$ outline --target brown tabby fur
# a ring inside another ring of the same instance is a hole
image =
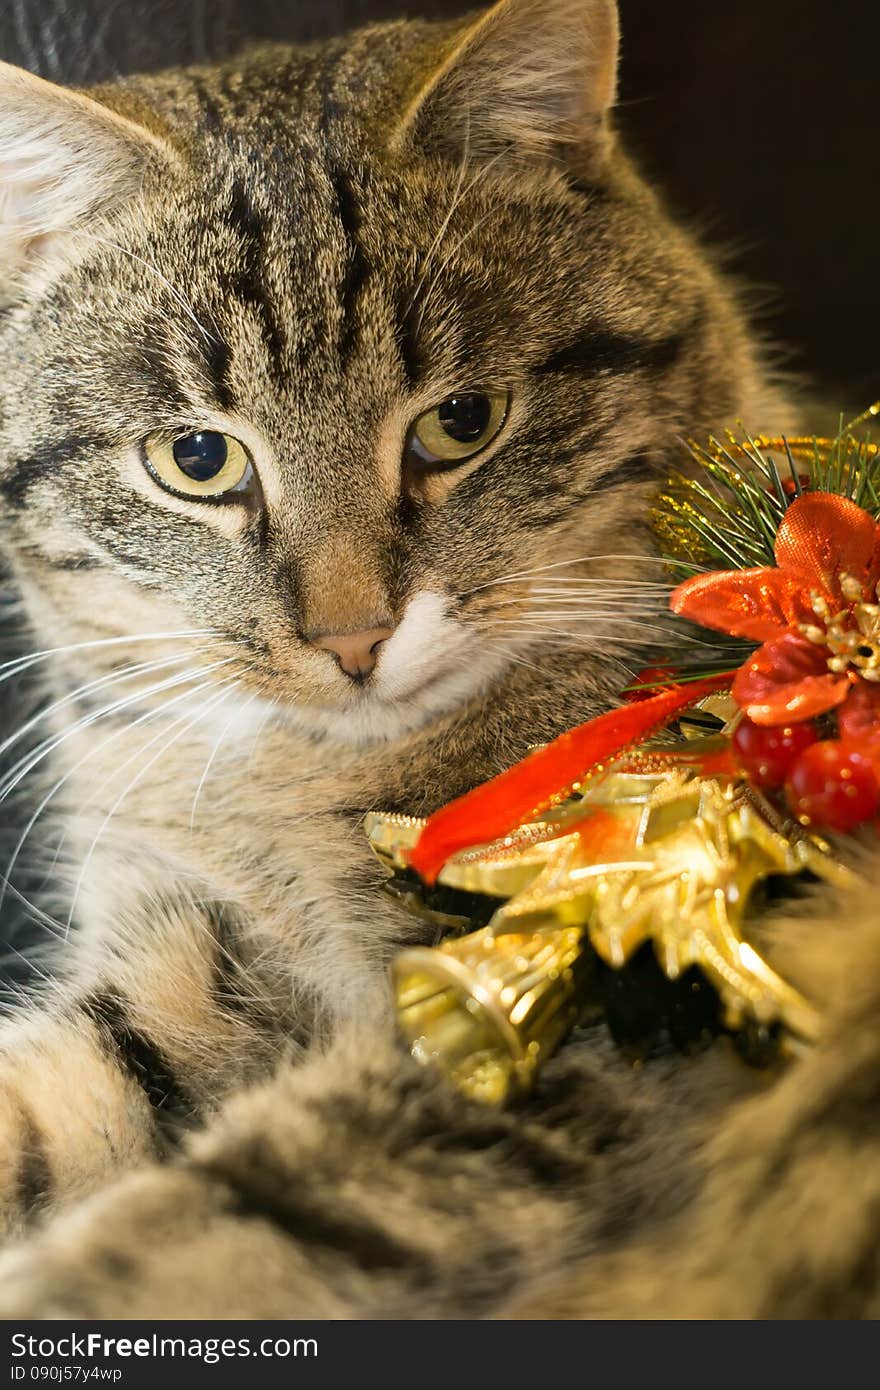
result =
[[[223,67],[131,80],[84,95],[64,93],[8,68],[0,74],[0,274],[4,375],[0,405],[0,507],[6,551],[36,651],[65,647],[44,661],[51,771],[40,794],[63,825],[73,929],[55,982],[5,1027],[0,1081],[0,1196],[14,1244],[0,1263],[0,1310],[8,1316],[803,1316],[871,1313],[874,1303],[874,922],[868,896],[820,934],[807,917],[780,928],[779,955],[832,1017],[827,1044],[780,1076],[747,1071],[721,1043],[697,1059],[661,1057],[634,1071],[597,1026],[569,1043],[522,1110],[498,1114],[472,1106],[403,1055],[390,1031],[387,964],[396,945],[426,932],[382,896],[361,823],[371,806],[427,811],[609,703],[630,672],[666,642],[642,518],[652,481],[677,454],[679,437],[744,417],[756,428],[792,419],[724,285],[639,179],[612,136],[617,21],[611,0],[506,0],[463,25],[382,25],[313,49],[266,48]],[[203,504],[162,492],[138,455],[149,433],[225,429],[251,450],[261,486],[254,500]],[[495,444],[471,463],[431,475],[400,467],[409,422],[455,391],[480,386],[512,390],[511,417]],[[368,683],[354,687],[310,636],[396,625]]]

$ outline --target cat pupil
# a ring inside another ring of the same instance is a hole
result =
[[[214,478],[221,472],[227,461],[228,453],[228,445],[223,434],[212,431],[202,431],[185,437],[176,441],[173,446],[173,456],[176,464],[186,476],[197,482],[208,481]]]
[[[446,434],[457,442],[466,444],[477,441],[487,429],[491,420],[492,407],[490,399],[485,394],[467,394],[453,397],[442,403],[438,409],[439,422]]]

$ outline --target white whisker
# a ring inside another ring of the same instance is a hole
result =
[[[183,295],[158,269],[155,265],[118,243],[93,233],[89,233],[92,240],[116,250],[132,259],[155,275],[169,292],[206,341],[210,343],[219,341],[214,335],[208,332],[198,318],[193,308]]]
[[[654,581],[646,581],[602,579],[576,576],[541,576],[541,584],[529,583],[528,593],[562,593],[584,591],[589,593],[606,594],[610,591],[624,595],[654,594],[661,597],[669,594],[670,584]]]
[[[280,696],[275,695],[270,700],[257,728],[253,734],[249,756],[247,765],[249,769],[252,767],[254,758],[258,745],[260,739],[267,724],[281,701]]]
[[[476,233],[495,212],[495,207],[490,207],[486,213],[475,221],[439,263],[429,284],[421,293],[421,301],[417,329],[421,327],[428,304],[442,274],[470,237]],[[499,150],[493,157],[480,165],[459,198],[455,198],[442,230],[443,237],[449,227],[454,210],[476,187],[480,183],[485,181],[495,165],[506,156],[506,150]]]
[[[190,832],[194,831],[196,812],[199,799],[213,764],[231,726],[253,703],[263,692],[256,690],[245,703],[242,709],[233,713],[223,726],[207,760],[194,794],[190,817]]]
[[[110,672],[84,685],[78,687],[39,711],[20,726],[0,744],[0,755],[4,754],[37,725],[66,706],[96,691],[132,678],[137,675],[148,674],[191,659],[191,652],[175,656],[129,665]]]
[[[27,654],[0,664],[0,682],[11,678],[33,665],[53,657],[86,650],[136,642],[156,641],[216,635],[209,629],[158,633],[135,634],[76,643]]]
[[[571,618],[594,622],[603,620],[616,621],[622,625],[632,622],[648,621],[666,624],[670,631],[677,631],[677,624],[668,611],[651,604],[622,606],[610,605],[607,598],[602,602],[581,601],[576,598],[556,603],[543,598],[538,606],[530,607],[527,603],[494,605],[474,616],[482,623],[503,625],[509,622],[526,621],[539,622],[543,620],[560,621]]]
[[[179,673],[143,691],[138,691],[88,714],[76,722],[62,733],[50,736],[16,763],[0,782],[0,802],[6,799],[14,789],[33,768],[58,747],[79,732],[104,717],[126,708],[140,700],[197,676],[205,674],[233,662],[236,658],[230,657],[201,668],[191,668],[189,672]]]
[[[663,557],[623,554],[614,554],[602,555],[588,554],[519,571],[508,573],[461,592],[461,597],[466,597],[501,583],[511,583],[527,579],[533,575],[540,574],[571,566],[625,560],[637,565],[649,563],[665,566],[669,563]],[[616,588],[636,581],[615,578],[595,581]]]
[[[148,771],[174,744],[228,697],[240,683],[239,679],[232,677],[229,685],[221,686],[214,697],[190,720],[184,715],[172,722],[171,729],[183,725],[174,736],[166,740],[152,757],[126,786],[114,802],[101,823],[83,863],[74,891],[66,926],[66,936],[70,932],[79,896],[90,864],[97,846],[110,822],[125,799]],[[171,730],[163,730],[138,751],[137,757],[148,750],[162,735]]]
[[[545,674],[537,664],[528,660],[520,654],[511,643],[496,642],[493,644],[495,648],[501,655],[515,664],[523,666],[533,671],[541,677]]]
[[[10,953],[27,964],[29,969],[39,976],[42,980],[48,984],[52,984],[52,977],[38,966],[34,961],[32,956],[26,956],[9,941],[6,944]]]
[[[175,705],[188,700],[213,684],[209,679],[199,685],[183,691],[154,709],[148,710],[132,722],[122,726],[77,760],[51,788],[32,815],[19,839],[0,883],[0,909],[3,904],[7,888],[11,886],[10,879],[19,855],[35,824],[57,794],[79,769],[101,753],[114,742],[140,725],[163,715]],[[128,761],[115,768],[110,778],[106,778],[92,792],[91,801],[100,793],[109,781],[128,765]],[[56,861],[61,848],[60,843],[56,855]]]
[[[544,628],[537,630],[515,630],[512,635],[523,640],[532,638],[532,650],[544,644],[541,639],[547,639],[547,644],[552,646],[551,638],[564,639],[566,643],[597,653],[610,647],[628,647],[636,649],[661,647],[668,652],[673,644],[679,645],[683,639],[674,635],[658,636],[649,637],[625,632],[610,634],[582,633]],[[717,645],[694,638],[687,645],[713,651],[717,650]]]
[[[463,185],[470,154],[470,117],[468,111],[466,130],[463,145],[463,154],[449,207],[436,235],[424,259],[421,275],[406,306],[404,317],[410,314],[424,287],[432,260],[445,235],[452,217],[461,198]]]

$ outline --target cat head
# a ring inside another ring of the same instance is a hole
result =
[[[276,702],[307,732],[343,739],[393,738],[467,702],[517,663],[537,664],[562,640],[575,644],[572,659],[588,660],[638,627],[548,578],[632,574],[647,489],[679,437],[753,407],[758,391],[750,344],[723,290],[687,238],[672,225],[619,150],[611,126],[617,67],[617,14],[611,0],[503,0],[482,16],[453,24],[384,24],[318,47],[259,49],[226,66],[129,80],[87,93],[66,91],[10,67],[0,70],[0,294],[4,295],[0,499],[6,544],[32,612],[51,640],[123,639],[154,631],[206,631],[233,654],[244,686]]]

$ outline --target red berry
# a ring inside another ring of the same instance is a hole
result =
[[[847,749],[837,739],[815,742],[802,753],[792,767],[786,786],[786,795],[792,812],[802,824],[838,831],[848,831],[872,817],[877,810],[880,788],[869,760],[857,752]]]
[[[739,762],[753,783],[764,788],[781,787],[785,782],[791,767],[802,752],[817,741],[817,734],[812,722],[775,726],[761,726],[744,717],[737,727],[733,736],[733,744]]]
[[[785,493],[790,497],[794,497],[798,490],[793,478],[788,476],[782,482],[782,486]],[[808,491],[810,488],[810,481],[809,476],[803,473],[799,475],[799,480],[801,491]]]

